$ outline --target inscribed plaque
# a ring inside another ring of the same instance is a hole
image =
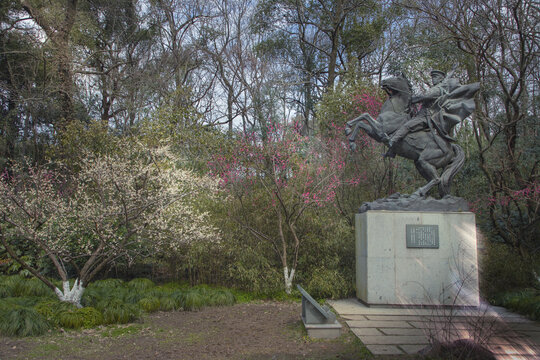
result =
[[[418,225],[406,224],[406,248],[439,248],[439,238],[438,225]]]

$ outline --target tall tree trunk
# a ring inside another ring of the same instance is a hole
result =
[[[329,59],[328,72],[328,79],[327,90],[333,91],[334,87],[335,79],[337,75],[336,72],[336,67],[338,54],[339,40],[343,25],[343,16],[344,18],[343,9],[343,1],[339,0],[335,2],[334,13],[333,28],[330,36],[332,43]]]
[[[76,20],[78,0],[69,0],[65,1],[64,14],[63,20],[59,24],[55,22],[54,17],[51,18],[49,13],[50,9],[45,5],[43,7],[35,6],[28,0],[21,0],[21,4],[23,8],[29,15],[41,28],[53,44],[54,46],[55,57],[58,80],[57,91],[60,103],[60,118],[57,127],[58,131],[62,132],[69,123],[75,119],[75,114],[73,100],[74,90],[71,48],[70,39],[72,30]]]

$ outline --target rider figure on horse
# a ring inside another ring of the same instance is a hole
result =
[[[448,94],[460,86],[459,81],[452,77],[453,71],[447,75],[443,71],[437,70],[432,70],[430,74],[432,78],[432,86],[424,95],[412,96],[411,103],[421,103],[422,107],[416,115],[401,126],[391,137],[388,143],[389,149],[385,156],[395,157],[394,149],[408,133],[420,131],[427,129],[433,130],[434,127],[440,136],[449,140],[453,140],[446,132],[444,128],[434,116],[440,109],[440,105],[438,101],[441,97]]]

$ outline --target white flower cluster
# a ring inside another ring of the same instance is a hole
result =
[[[197,202],[200,196],[210,197],[217,192],[217,184],[215,180],[178,167],[179,162],[166,148],[148,149],[139,144],[129,143],[118,153],[111,155],[86,154],[77,174],[63,178],[61,172],[49,170],[51,166],[39,168],[16,166],[0,177],[0,224],[3,235],[9,243],[24,241],[37,247],[53,261],[62,279],[66,277],[63,262],[77,260],[79,265],[78,278],[85,283],[106,265],[122,255],[136,254],[142,246],[151,247],[157,251],[170,252],[194,241],[219,241],[219,232],[208,224],[208,214],[197,210]]]

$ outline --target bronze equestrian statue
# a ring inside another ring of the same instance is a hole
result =
[[[461,147],[454,143],[454,139],[450,135],[454,126],[470,115],[475,110],[474,96],[479,89],[479,83],[461,85],[457,79],[438,70],[431,71],[433,85],[425,94],[418,96],[412,96],[412,88],[410,83],[404,75],[383,80],[382,85],[383,90],[388,94],[388,98],[382,106],[377,120],[365,113],[347,122],[345,131],[349,138],[351,149],[355,149],[355,139],[360,129],[364,130],[372,138],[389,146],[389,150],[384,156],[393,156],[398,155],[413,160],[418,172],[429,182],[412,193],[413,197],[425,197],[431,188],[438,185],[440,197],[450,195],[450,187],[452,179],[464,164],[464,153]],[[422,103],[421,109],[415,115],[413,103]],[[442,169],[441,176],[436,170]]]

